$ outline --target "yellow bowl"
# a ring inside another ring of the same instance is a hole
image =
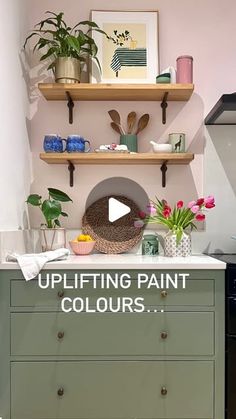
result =
[[[90,254],[93,250],[96,242],[94,241],[70,241],[69,243],[72,250],[74,254],[79,255],[86,255]]]

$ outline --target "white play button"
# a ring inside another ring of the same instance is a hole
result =
[[[108,207],[108,216],[109,222],[113,222],[117,220],[130,213],[131,211],[130,207],[129,207],[121,202],[114,198],[109,198]]]

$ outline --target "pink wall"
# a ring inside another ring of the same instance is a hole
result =
[[[219,247],[227,251],[234,250],[234,244],[230,239],[230,232],[236,232],[236,220],[224,216],[230,205],[235,214],[236,206],[235,194],[236,188],[236,179],[234,173],[234,164],[236,153],[236,127],[207,130],[203,124],[203,119],[222,93],[235,92],[236,76],[236,58],[235,52],[236,35],[235,26],[236,4],[234,0],[218,1],[168,0],[162,1],[146,0],[145,4],[140,0],[128,0],[117,5],[117,1],[90,0],[86,2],[54,0],[43,0],[33,3],[28,0],[29,6],[31,27],[42,18],[45,10],[65,11],[65,16],[72,24],[88,18],[91,9],[133,9],[159,10],[159,29],[160,63],[162,69],[175,64],[176,56],[183,54],[191,54],[194,58],[194,75],[195,91],[189,103],[170,103],[168,109],[168,118],[166,126],[161,125],[161,113],[159,103],[149,102],[87,102],[77,103],[75,109],[75,119],[73,127],[68,124],[67,108],[65,102],[46,102],[33,87],[47,75],[43,73],[36,57],[32,57],[31,66],[31,147],[33,154],[33,164],[34,180],[32,184],[32,192],[43,193],[47,186],[58,187],[69,193],[75,203],[66,207],[70,216],[66,226],[70,228],[79,227],[84,210],[86,199],[90,191],[99,181],[112,176],[122,176],[130,178],[141,184],[151,198],[157,195],[168,199],[172,202],[178,199],[188,200],[202,194],[214,193],[218,202],[215,212],[209,216],[204,232],[195,235],[195,247],[198,252],[207,249],[214,250]],[[43,136],[47,133],[58,133],[65,137],[69,134],[78,133],[91,140],[94,148],[102,143],[109,143],[117,140],[116,134],[110,129],[107,111],[113,108],[117,109],[124,119],[129,111],[134,110],[140,114],[148,112],[151,116],[150,126],[139,136],[140,151],[149,151],[149,141],[167,138],[169,132],[186,132],[188,149],[196,154],[194,162],[190,166],[172,167],[168,169],[168,182],[166,190],[161,188],[161,177],[159,167],[153,166],[148,167],[108,166],[104,167],[88,166],[77,167],[75,174],[75,185],[73,189],[68,186],[68,171],[66,166],[49,166],[39,160],[38,154],[42,149]],[[30,212],[31,226],[36,227],[42,222],[36,209]]]

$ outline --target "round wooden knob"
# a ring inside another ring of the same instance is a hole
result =
[[[57,337],[60,341],[61,340],[64,338],[64,332],[60,331],[59,331],[57,335]]]
[[[167,395],[167,391],[166,387],[162,387],[161,389],[161,393],[163,396]]]
[[[162,331],[164,332],[161,332],[161,337],[164,341],[168,336],[168,333],[166,331]]]
[[[64,290],[59,290],[57,294],[59,296],[57,297],[61,299],[62,297],[63,299],[65,292],[64,294]]]
[[[162,290],[161,292],[161,296],[162,298],[166,298],[168,294],[166,290]]]
[[[59,388],[57,392],[58,396],[60,396],[60,397],[64,395],[64,390],[61,386],[61,388]]]

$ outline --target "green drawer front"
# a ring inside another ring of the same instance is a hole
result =
[[[212,355],[214,351],[214,312],[193,312],[135,313],[75,314],[60,313],[11,313],[11,347],[12,355],[24,356],[57,355],[130,355]],[[61,332],[65,335],[57,335]]]
[[[94,362],[62,362],[58,363],[48,362],[28,362],[12,363],[11,370],[12,393],[11,398],[11,419],[85,419],[125,419],[132,418],[141,419],[152,418],[205,419],[213,418],[213,361],[186,361],[164,362],[158,361],[136,362],[120,361],[114,362],[108,361]],[[58,397],[58,389],[63,389],[64,394]],[[163,386],[167,391],[166,395],[161,395]]]
[[[48,307],[60,309],[61,299],[59,295],[63,290],[65,297],[75,298],[79,296],[83,298],[89,296],[92,304],[94,304],[95,300],[100,297],[122,297],[126,296],[139,297],[144,297],[146,305],[163,305],[186,306],[214,306],[214,279],[194,279],[186,281],[186,289],[181,289],[181,286],[177,289],[166,289],[167,295],[160,290],[153,287],[149,288],[137,289],[137,281],[132,281],[132,285],[128,290],[122,289],[94,289],[90,286],[87,286],[86,289],[80,290],[63,289],[62,285],[56,285],[54,289],[40,289],[36,280],[28,282],[13,280],[11,282],[11,307]],[[73,281],[67,283],[73,286]]]

